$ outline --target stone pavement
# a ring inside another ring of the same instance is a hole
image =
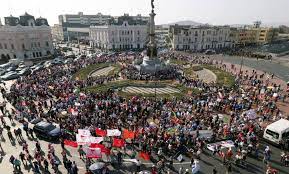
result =
[[[121,91],[128,93],[139,94],[156,94],[154,93],[161,94],[168,94],[179,93],[181,92],[177,89],[171,88],[172,87],[158,88],[153,88],[137,87],[129,86],[125,88]]]
[[[90,75],[91,77],[106,76],[110,73],[108,72],[110,72],[116,68],[112,66],[108,66],[110,67],[103,68],[98,70],[94,72]]]
[[[202,69],[204,70],[196,71],[195,72],[198,76],[198,78],[207,83],[216,82],[217,78],[217,76],[211,71],[207,69]]]

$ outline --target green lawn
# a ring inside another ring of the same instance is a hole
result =
[[[222,85],[229,87],[232,87],[235,83],[235,78],[231,73],[227,72],[215,67],[216,66],[208,65],[202,65],[202,67],[212,71],[217,77],[217,84]]]
[[[109,82],[110,83],[94,86],[88,87],[84,90],[94,93],[98,93],[105,92],[109,89],[117,90],[118,88],[118,94],[124,97],[129,98],[134,96],[145,97],[155,97],[155,94],[149,94],[129,93],[123,92],[122,89],[128,86],[140,87],[155,88],[155,87],[160,88],[164,88],[169,86],[173,88],[179,89],[181,91],[180,93],[166,94],[157,94],[158,99],[159,98],[171,98],[175,97],[178,98],[182,98],[188,94],[189,93],[195,94],[199,94],[201,92],[197,89],[194,89],[188,88],[180,84],[173,84],[173,81],[169,80],[165,81],[160,81],[156,83],[154,82],[141,81],[129,80],[121,80],[123,81],[119,81]]]
[[[171,64],[184,65],[188,64],[189,62],[186,61],[173,58],[171,58],[170,61]]]
[[[82,80],[86,80],[91,72],[92,72],[99,69],[105,68],[109,66],[113,66],[116,68],[110,72],[109,73],[108,75],[111,75],[118,74],[121,68],[120,69],[120,65],[116,64],[102,63],[98,64],[93,64],[81,69],[76,73],[73,75],[73,79],[79,78],[77,79]]]

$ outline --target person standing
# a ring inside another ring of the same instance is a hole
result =
[[[119,151],[118,150],[117,156],[117,160],[119,165],[121,165],[122,159],[122,153]]]
[[[78,174],[78,168],[74,160],[73,163],[71,167],[72,174]]]

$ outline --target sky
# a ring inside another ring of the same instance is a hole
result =
[[[156,12],[157,13],[156,20],[156,24],[164,24],[178,21],[189,20],[202,23],[207,23],[215,25],[234,24],[251,24],[253,21],[260,20],[264,23],[289,23],[289,0],[155,0]],[[50,25],[58,23],[58,15],[63,14],[75,14],[79,12],[84,12],[84,14],[96,14],[100,12],[103,14],[109,14],[115,16],[123,15],[125,13],[132,15],[140,14],[144,15],[148,15],[150,11],[150,0],[0,0],[0,17],[3,24],[4,17],[9,15],[18,16],[23,14],[26,12],[37,17],[41,16],[47,18]]]

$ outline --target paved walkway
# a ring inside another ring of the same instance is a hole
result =
[[[171,88],[172,87],[158,88],[153,88],[137,87],[130,86],[125,88],[121,91],[128,93],[139,94],[156,94],[154,93],[161,94],[168,94],[179,93],[181,92],[177,89]]]
[[[110,67],[103,68],[92,73],[91,76],[91,77],[106,76],[110,73],[108,72],[110,72],[116,68],[112,66],[108,66]]]
[[[217,76],[211,71],[207,69],[202,69],[204,70],[196,71],[195,72],[198,76],[198,78],[207,83],[216,82],[217,78]]]

